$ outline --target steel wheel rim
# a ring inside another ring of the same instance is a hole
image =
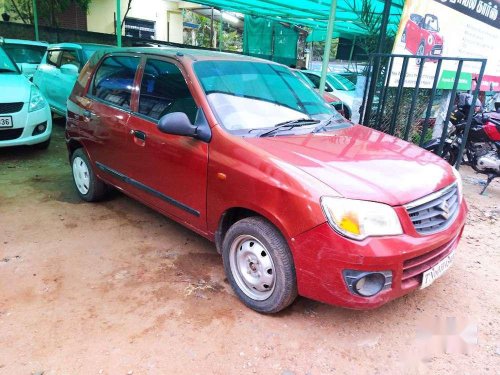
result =
[[[229,260],[231,272],[238,286],[243,293],[254,300],[263,301],[270,297],[274,290],[276,282],[275,277],[275,269],[273,260],[269,251],[261,242],[254,237],[249,235],[241,235],[236,238],[231,245],[229,255]]]
[[[79,192],[84,195],[88,193],[90,185],[90,175],[88,167],[84,160],[80,157],[75,157],[72,167],[75,184]]]

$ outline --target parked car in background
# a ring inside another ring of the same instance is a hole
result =
[[[0,147],[28,145],[33,145],[39,148],[46,148],[49,146],[52,127],[52,120],[49,106],[38,88],[23,75],[15,63],[11,58],[0,45]]]
[[[441,56],[443,52],[443,38],[439,33],[440,30],[438,18],[432,14],[426,14],[422,16],[418,14],[411,14],[410,18],[407,22],[400,41],[405,44],[405,48],[413,54],[415,55],[436,56]],[[416,63],[420,63],[419,58]]]
[[[84,68],[68,101],[66,138],[76,191],[83,200],[96,201],[103,198],[109,184],[213,241],[222,255],[225,272],[234,292],[244,304],[259,312],[274,313],[289,306],[298,294],[324,302],[359,309],[374,308],[416,289],[429,286],[450,266],[465,224],[466,210],[459,173],[441,158],[407,142],[348,121],[340,115],[290,69],[282,65],[245,56],[190,49],[133,48],[113,50],[94,56]]]
[[[39,67],[33,77],[33,81],[40,89],[46,98],[52,111],[62,116],[66,116],[66,103],[69,96],[81,69],[89,59],[96,51],[103,50],[110,47],[105,45],[93,44],[62,43],[49,46],[45,54]]]
[[[344,104],[341,100],[330,92],[325,91],[323,93],[323,99],[328,103],[334,107],[342,116],[349,120],[350,120],[351,116],[351,111],[349,107]],[[294,70],[296,74],[314,89],[319,92],[319,87],[317,88],[311,79],[304,74],[301,70]]]
[[[356,85],[341,75],[336,73],[328,73],[326,78],[325,87],[325,91],[334,95],[342,101],[345,107],[345,112],[346,118],[352,118],[353,110],[357,110],[360,106],[362,102],[362,98],[357,97],[356,90]],[[302,73],[313,82],[315,88],[319,90],[321,75],[321,71],[303,70]]]
[[[49,43],[17,39],[0,39],[0,43],[5,51],[7,52],[17,65],[22,73],[31,80],[34,73],[40,64],[49,44]]]

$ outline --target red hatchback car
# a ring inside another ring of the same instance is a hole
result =
[[[439,31],[440,31],[438,18],[434,15],[430,14],[426,14],[423,16],[416,14],[411,14],[409,19],[407,22],[400,41],[405,44],[405,48],[415,55],[436,56],[441,56],[443,52],[443,38]]]
[[[297,294],[328,303],[358,309],[374,308],[416,289],[428,286],[449,267],[465,223],[466,205],[462,197],[460,176],[444,160],[407,142],[347,121],[287,67],[271,62],[243,56],[196,50],[136,48],[98,52],[83,69],[68,101],[66,137],[76,189],[83,200],[92,201],[102,199],[110,185],[213,241],[221,254],[228,279],[238,297],[249,307],[259,312],[272,313],[282,310],[293,302]]]

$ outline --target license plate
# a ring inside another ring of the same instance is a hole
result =
[[[425,288],[431,285],[434,281],[445,273],[451,265],[455,254],[453,251],[452,253],[442,260],[436,265],[427,271],[423,273],[422,283],[421,285],[421,289]]]
[[[13,127],[12,117],[10,116],[0,116],[0,128],[9,128]]]

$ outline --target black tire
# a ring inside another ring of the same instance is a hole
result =
[[[346,105],[344,105],[344,116],[347,120],[351,120],[352,114],[350,108]]]
[[[92,169],[91,164],[86,154],[82,148],[78,148],[80,149],[75,150],[71,156],[71,164],[73,179],[78,194],[80,198],[88,202],[93,202],[101,200],[105,197],[108,190],[107,185],[96,176]],[[78,164],[83,165],[80,163],[84,163],[87,169],[88,173],[85,177],[88,178],[88,182],[87,191],[81,191],[78,186],[76,174],[78,173],[76,170]]]
[[[39,150],[45,150],[49,147],[51,140],[51,138],[49,138],[49,139],[43,142],[33,145],[32,147]]]
[[[425,56],[425,44],[423,40],[419,45],[418,49],[417,50],[417,54],[415,55],[420,55]],[[418,58],[416,60],[416,64],[419,65],[420,65],[422,61],[420,60],[422,59]],[[424,52],[420,54],[419,52],[422,48]]]
[[[297,295],[297,285],[295,269],[292,255],[286,241],[278,230],[268,221],[260,217],[250,217],[240,220],[231,226],[225,236],[222,246],[222,251],[224,267],[227,277],[234,291],[241,301],[248,307],[258,312],[267,314],[276,313],[288,307],[295,299]],[[250,236],[257,240],[264,248],[268,253],[273,264],[273,285],[269,295],[266,299],[260,300],[250,297],[238,284],[236,278],[240,277],[238,271],[235,266],[231,267],[231,254],[236,255],[235,252],[242,251],[242,246],[237,250],[231,250],[234,246],[238,244],[239,238]]]

